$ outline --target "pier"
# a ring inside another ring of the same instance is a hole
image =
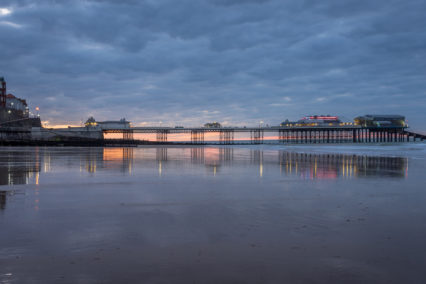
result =
[[[336,143],[389,143],[406,142],[423,141],[426,136],[418,133],[407,131],[405,127],[365,127],[353,126],[315,127],[230,127],[212,128],[198,127],[200,128],[170,127],[134,127],[126,129],[111,129],[103,130],[103,134],[114,133],[121,133],[126,141],[133,139],[133,135],[138,133],[145,134],[156,134],[156,142],[161,143],[168,143],[168,134],[184,133],[189,134],[191,139],[189,144],[207,144],[205,137],[206,133],[218,133],[218,140],[215,144],[222,144],[226,145],[237,144],[264,144],[271,140],[275,143],[284,144],[313,144]],[[235,133],[246,133],[249,138],[246,140],[235,140]],[[265,133],[277,138],[268,140],[267,141]]]
[[[185,127],[181,126],[171,127],[158,126],[132,127],[131,123],[123,118],[117,121],[97,121],[91,116],[82,127],[52,128],[23,126],[7,123],[0,124],[0,143],[4,145],[91,145],[95,146],[102,145],[174,144],[204,145],[263,144],[318,144],[363,143],[396,143],[422,141],[426,140],[426,135],[409,130],[404,116],[396,115],[368,115],[356,117],[353,122],[343,122],[336,116],[311,116],[305,117],[295,122],[286,121],[277,126],[241,127],[233,127],[223,126],[217,122],[207,123],[199,127]],[[149,139],[141,138],[144,134],[149,134]]]

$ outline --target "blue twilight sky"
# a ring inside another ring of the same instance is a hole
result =
[[[0,76],[5,76],[11,93],[27,99],[31,107],[40,106],[42,119],[54,124],[78,124],[92,114],[97,120],[126,118],[138,125],[151,124],[196,126],[209,121],[218,121],[228,125],[255,125],[262,121],[266,124],[275,125],[286,119],[295,120],[307,114],[337,114],[349,119],[362,114],[404,114],[413,128],[426,131],[426,1],[422,0],[347,0],[318,1],[308,0],[116,0],[57,1],[49,0],[0,0]]]

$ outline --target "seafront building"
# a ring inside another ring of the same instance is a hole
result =
[[[360,116],[355,118],[354,121],[355,125],[358,125],[364,127],[408,127],[408,126],[405,120],[405,117],[400,115],[373,115],[369,114],[369,115]]]
[[[320,126],[324,127],[329,126],[344,126],[353,125],[353,122],[343,120],[337,116],[325,115],[309,115],[311,116],[306,116],[297,121],[293,122],[287,120],[281,123],[280,126],[285,127],[311,127]]]
[[[205,123],[204,126],[206,128],[220,128],[222,127],[220,123],[218,122],[212,122],[208,123]]]
[[[99,128],[103,130],[120,129],[130,129],[131,127],[131,123],[124,118],[121,119],[117,121],[96,121],[91,115],[85,123],[85,127],[95,127]]]
[[[309,127],[346,126],[352,126],[350,125],[365,127],[409,127],[405,120],[405,117],[401,115],[381,115],[367,114],[367,115],[355,117],[353,121],[345,120],[337,116],[325,115],[314,115],[306,116],[297,121],[292,122],[288,120],[281,123],[280,126],[285,127]]]
[[[22,127],[26,128],[37,127],[41,127],[40,117],[35,116],[31,117],[29,113],[29,109],[26,100],[17,97],[7,92],[6,82],[3,77],[0,77],[0,127]]]

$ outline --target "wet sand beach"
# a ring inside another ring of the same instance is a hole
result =
[[[359,146],[314,146],[286,147],[282,146],[186,147],[93,148],[73,147],[0,147],[0,283],[426,283],[426,182],[426,144],[414,144]]]

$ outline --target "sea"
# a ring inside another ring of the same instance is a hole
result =
[[[173,146],[109,147],[0,147],[0,283],[426,283],[426,144],[422,142],[375,144],[192,146]]]

